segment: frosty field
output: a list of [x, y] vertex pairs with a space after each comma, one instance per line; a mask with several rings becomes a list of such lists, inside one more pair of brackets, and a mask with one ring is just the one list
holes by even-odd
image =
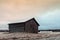
[[60, 40], [60, 32], [41, 32], [37, 34], [31, 33], [12, 33], [4, 32], [0, 32], [0, 40]]

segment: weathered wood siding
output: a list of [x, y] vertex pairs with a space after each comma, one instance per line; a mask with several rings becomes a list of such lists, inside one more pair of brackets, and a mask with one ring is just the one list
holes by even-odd
[[25, 32], [36, 33], [38, 33], [38, 25], [35, 24], [37, 23], [33, 20], [28, 21], [30, 22], [26, 22], [25, 27]]
[[26, 25], [22, 24], [13, 24], [9, 25], [9, 31], [12, 32], [24, 32], [24, 26]]

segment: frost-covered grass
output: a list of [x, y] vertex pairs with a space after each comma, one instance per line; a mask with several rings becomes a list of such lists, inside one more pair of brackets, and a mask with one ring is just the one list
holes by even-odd
[[38, 34], [32, 33], [12, 33], [4, 32], [0, 32], [0, 39], [3, 40], [14, 40], [12, 39], [17, 40], [52, 40], [59, 39], [60, 36], [60, 32], [39, 32]]

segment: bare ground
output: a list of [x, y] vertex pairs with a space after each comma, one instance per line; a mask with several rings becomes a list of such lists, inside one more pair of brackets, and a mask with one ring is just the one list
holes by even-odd
[[12, 33], [4, 32], [0, 32], [0, 40], [57, 40], [55, 39], [60, 40], [60, 32], [47, 32], [49, 33], [45, 32], [41, 32], [37, 34], [31, 33]]

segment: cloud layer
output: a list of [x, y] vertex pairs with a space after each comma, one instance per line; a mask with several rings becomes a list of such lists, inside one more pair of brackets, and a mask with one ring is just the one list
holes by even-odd
[[[41, 21], [41, 22], [39, 22], [40, 23], [42, 22], [43, 24], [44, 22], [42, 22], [43, 21], [45, 20], [45, 17], [49, 21], [48, 19], [50, 16], [47, 16], [48, 12], [50, 12], [49, 15], [51, 14], [51, 12], [53, 12], [54, 10], [57, 10], [60, 9], [60, 0], [0, 0], [0, 29], [8, 29], [8, 25], [7, 25], [9, 22], [17, 22], [17, 21], [21, 21], [21, 20], [23, 21], [32, 17], [37, 17], [38, 18], [37, 16], [39, 16], [39, 18], [42, 18], [40, 19], [39, 20], [37, 19], [37, 21]], [[52, 13], [55, 18], [55, 15]], [[43, 27], [41, 26], [42, 28], [45, 27], [44, 25]], [[47, 17], [46, 16], [47, 16]], [[48, 17], [48, 18], [47, 18]], [[48, 27], [47, 27], [48, 28]]]
[[46, 14], [43, 12], [48, 12], [46, 11], [50, 10], [51, 7], [53, 11], [53, 6], [59, 4], [60, 2], [59, 0], [0, 0], [0, 21], [2, 22], [3, 21], [7, 22], [8, 21], [12, 21], [16, 20], [25, 19], [39, 15], [44, 14]]
[[45, 30], [52, 29], [60, 29], [60, 10], [55, 10], [51, 12], [47, 12], [49, 13], [41, 17], [39, 17], [41, 27], [40, 25], [39, 29], [41, 30]]

